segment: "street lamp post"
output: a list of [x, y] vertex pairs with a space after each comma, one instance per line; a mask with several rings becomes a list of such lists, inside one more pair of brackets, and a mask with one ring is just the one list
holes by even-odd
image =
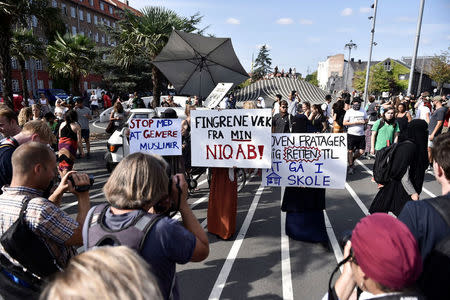
[[366, 74], [364, 92], [364, 98], [365, 104], [368, 100], [368, 91], [369, 83], [370, 67], [372, 55], [373, 46], [377, 44], [375, 43], [374, 42], [374, 37], [376, 20], [377, 6], [377, 4], [378, 0], [375, 0], [374, 3], [373, 7], [374, 9], [374, 13], [372, 17], [371, 16], [372, 20], [371, 38], [370, 45], [369, 56], [367, 64]]
[[421, 0], [420, 4], [419, 15], [417, 23], [416, 33], [414, 50], [413, 52], [413, 56], [411, 62], [410, 76], [409, 78], [407, 94], [409, 97], [411, 94], [412, 84], [413, 82], [414, 72], [417, 55], [418, 48], [420, 37], [421, 28], [423, 13], [424, 6], [425, 0]]
[[349, 69], [351, 57], [351, 52], [352, 48], [357, 48], [357, 44], [353, 43], [353, 42], [351, 39], [350, 42], [346, 44], [345, 45], [345, 49], [349, 48], [349, 53], [348, 57], [347, 68], [345, 73], [344, 82], [344, 86], [347, 91], [348, 89], [347, 81], [348, 77]]

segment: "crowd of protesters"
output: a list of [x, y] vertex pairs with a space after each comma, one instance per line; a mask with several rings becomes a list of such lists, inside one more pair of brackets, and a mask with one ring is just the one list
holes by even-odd
[[[104, 187], [107, 203], [91, 207], [88, 190], [91, 181], [86, 173], [73, 171], [75, 159], [90, 155], [89, 120], [98, 115], [100, 102], [93, 92], [86, 107], [84, 98], [76, 97], [68, 102], [57, 99], [53, 109], [45, 98], [17, 112], [5, 106], [0, 106], [0, 132], [4, 137], [0, 145], [0, 229], [2, 240], [0, 248], [0, 292], [5, 298], [88, 299], [95, 295], [110, 299], [128, 299], [151, 295], [156, 299], [180, 299], [176, 278], [176, 264], [206, 260], [209, 253], [208, 237], [187, 203], [188, 185], [184, 175], [173, 171], [171, 163], [158, 156], [136, 153], [125, 157], [114, 170]], [[348, 300], [355, 287], [376, 296], [421, 297], [415, 288], [418, 284], [426, 295], [434, 295], [429, 286], [439, 284], [440, 277], [429, 283], [429, 257], [438, 243], [450, 233], [446, 218], [425, 201], [417, 202], [421, 191], [425, 172], [432, 169], [442, 188], [442, 198], [448, 202], [450, 179], [450, 133], [442, 133], [448, 130], [449, 115], [445, 97], [438, 96], [431, 98], [425, 93], [416, 99], [397, 97], [378, 103], [372, 96], [364, 107], [360, 98], [343, 92], [334, 103], [331, 96], [326, 96], [322, 105], [303, 101], [294, 90], [286, 101], [278, 94], [273, 105], [272, 133], [347, 133], [348, 155], [348, 175], [354, 174], [356, 160], [365, 157], [369, 158], [386, 147], [397, 144], [389, 183], [381, 185], [370, 209], [372, 214], [359, 222], [344, 250], [344, 271], [329, 292], [330, 297]], [[286, 212], [286, 234], [295, 240], [328, 243], [323, 212], [325, 208], [325, 189], [288, 187], [284, 191], [281, 209]], [[231, 239], [236, 229], [237, 194], [235, 169], [212, 168], [208, 215], [208, 231], [223, 239]], [[122, 127], [126, 119], [125, 108], [145, 108], [145, 102], [135, 94], [130, 94], [128, 101], [103, 96], [103, 104], [112, 108], [109, 119], [117, 127]], [[203, 104], [197, 96], [186, 100], [185, 112], [187, 117], [182, 123], [183, 155], [187, 160], [193, 146], [189, 144], [190, 111]], [[75, 220], [58, 207], [65, 192], [73, 193], [78, 201], [78, 213]], [[39, 238], [35, 248], [18, 246], [27, 244], [24, 228]], [[236, 100], [231, 94], [220, 103], [220, 109], [236, 109]], [[243, 104], [246, 109], [267, 107], [263, 98]], [[181, 212], [182, 225], [168, 217], [173, 210]], [[170, 95], [160, 106], [179, 107]], [[83, 246], [87, 252], [77, 256], [75, 247]], [[136, 252], [121, 247], [95, 247], [125, 245]], [[399, 219], [389, 216], [387, 212], [393, 212]], [[170, 110], [165, 117], [175, 117]], [[449, 270], [441, 267], [441, 274]], [[39, 256], [52, 258], [39, 260]], [[81, 141], [86, 142], [86, 152]], [[46, 280], [56, 275], [53, 281]], [[372, 237], [383, 236], [382, 240]]]

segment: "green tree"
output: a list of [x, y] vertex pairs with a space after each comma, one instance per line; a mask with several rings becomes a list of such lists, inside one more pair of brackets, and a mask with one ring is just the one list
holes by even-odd
[[[377, 94], [388, 91], [394, 94], [397, 93], [402, 92], [407, 89], [408, 84], [408, 80], [400, 80], [398, 75], [404, 74], [408, 74], [409, 70], [408, 68], [390, 59], [390, 71], [387, 71], [384, 66], [384, 61], [377, 64], [371, 67], [369, 76], [369, 85], [368, 89], [370, 94]], [[365, 87], [366, 71], [359, 71], [355, 72], [353, 80], [353, 86], [356, 90], [363, 91]]]
[[[118, 64], [125, 68], [129, 68], [139, 57], [143, 57], [150, 61], [154, 59], [161, 51], [167, 42], [173, 29], [180, 30], [187, 32], [195, 32], [199, 33], [203, 32], [196, 27], [200, 22], [202, 18], [198, 13], [188, 18], [180, 16], [174, 11], [161, 7], [146, 7], [141, 10], [142, 15], [138, 16], [129, 11], [125, 11], [123, 19], [118, 22], [120, 26], [116, 26], [116, 30], [112, 29], [110, 32], [114, 40], [117, 41], [117, 46], [113, 49], [112, 53]], [[153, 95], [153, 106], [159, 106], [160, 102], [161, 88], [164, 77], [156, 67], [152, 65]]]
[[312, 73], [307, 75], [305, 78], [305, 82], [306, 81], [316, 86], [318, 86], [317, 71], [316, 71]]
[[435, 55], [432, 60], [431, 65], [432, 68], [430, 74], [430, 78], [437, 83], [437, 88], [442, 95], [442, 90], [444, 83], [450, 82], [450, 56], [448, 51], [444, 51], [439, 55]]
[[25, 62], [31, 59], [37, 59], [41, 58], [44, 54], [44, 50], [43, 46], [33, 34], [32, 30], [20, 29], [13, 32], [13, 37], [11, 41], [11, 48], [10, 50], [11, 56], [17, 59], [21, 76], [22, 85], [23, 89], [23, 98], [27, 103], [28, 95], [28, 88], [26, 82]]
[[269, 56], [269, 51], [267, 45], [263, 45], [260, 49], [257, 57], [255, 61], [253, 74], [252, 75], [252, 80], [254, 81], [258, 80], [262, 78], [270, 72], [271, 72], [271, 65], [272, 61], [270, 57]]
[[74, 35], [74, 36], [67, 34], [63, 36], [57, 34], [55, 41], [47, 47], [47, 54], [49, 62], [49, 70], [52, 75], [58, 76], [58, 75], [70, 78], [72, 83], [72, 95], [80, 95], [80, 81], [82, 76], [86, 76], [89, 72], [94, 61], [97, 55], [96, 51], [94, 49], [94, 42], [87, 37], [80, 35]]
[[13, 106], [12, 101], [13, 98], [12, 87], [11, 54], [10, 55], [11, 42], [13, 35], [13, 29], [17, 26], [20, 28], [27, 28], [33, 16], [42, 24], [46, 34], [48, 34], [47, 38], [61, 28], [61, 24], [58, 9], [49, 6], [49, 0], [0, 0], [0, 6], [0, 76], [2, 77], [3, 89], [3, 97], [8, 105], [11, 107]]

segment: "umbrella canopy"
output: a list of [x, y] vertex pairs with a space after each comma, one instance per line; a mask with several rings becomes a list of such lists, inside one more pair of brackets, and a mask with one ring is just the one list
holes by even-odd
[[221, 38], [205, 37], [200, 35], [174, 30], [171, 35], [168, 42], [159, 55], [153, 60], [153, 64], [160, 70], [173, 85], [179, 94], [196, 95], [206, 98], [219, 82], [229, 82], [234, 84], [238, 84], [247, 79], [249, 76], [240, 63], [234, 51], [230, 38]]

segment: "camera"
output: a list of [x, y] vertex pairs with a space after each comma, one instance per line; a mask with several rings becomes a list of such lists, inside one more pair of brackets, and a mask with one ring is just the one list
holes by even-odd
[[89, 177], [89, 181], [90, 181], [89, 185], [75, 185], [75, 184], [74, 180], [72, 176], [69, 176], [68, 179], [72, 184], [73, 185], [76, 192], [84, 192], [90, 190], [90, 189], [93, 185], [94, 181], [94, 176], [92, 175], [88, 175]]
[[172, 217], [179, 210], [182, 192], [180, 187], [178, 183], [176, 185], [177, 191], [176, 195], [173, 195], [172, 186], [173, 188], [173, 179], [169, 166], [166, 170], [166, 173], [168, 177], [168, 197], [162, 199], [157, 203], [153, 207], [156, 213], [161, 214], [167, 214]]

